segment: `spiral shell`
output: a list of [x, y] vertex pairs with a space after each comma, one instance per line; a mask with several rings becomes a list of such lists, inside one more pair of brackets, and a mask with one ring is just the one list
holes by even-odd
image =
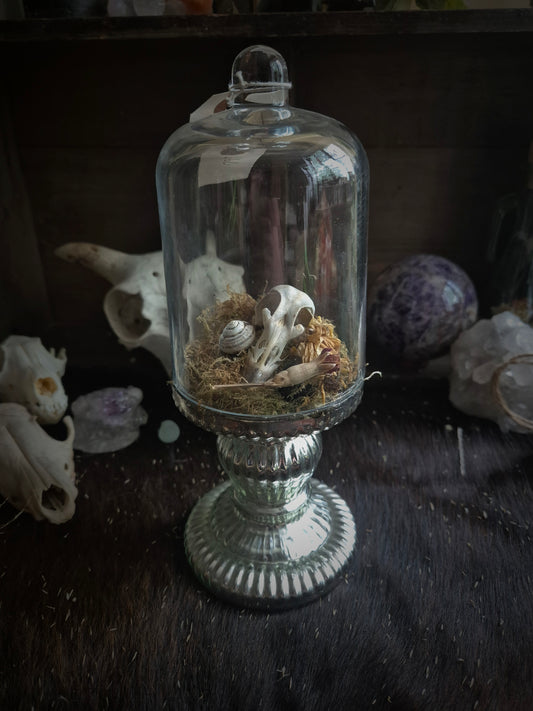
[[226, 325], [222, 331], [219, 340], [219, 346], [221, 351], [227, 354], [234, 354], [246, 349], [253, 343], [255, 336], [255, 329], [253, 325], [247, 322], [240, 320], [231, 320]]

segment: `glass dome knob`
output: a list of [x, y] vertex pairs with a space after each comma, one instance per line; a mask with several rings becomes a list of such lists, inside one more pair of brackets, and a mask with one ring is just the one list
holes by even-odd
[[247, 102], [280, 105], [288, 104], [288, 92], [292, 85], [289, 81], [286, 63], [282, 55], [270, 47], [259, 45], [255, 45], [247, 48], [238, 54], [233, 63], [230, 84], [229, 83], [230, 96], [228, 102], [230, 106]]

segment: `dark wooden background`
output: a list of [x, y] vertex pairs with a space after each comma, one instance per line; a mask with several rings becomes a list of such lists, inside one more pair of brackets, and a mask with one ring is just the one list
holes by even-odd
[[334, 13], [173, 18], [5, 22], [0, 25], [0, 45], [3, 146], [11, 157], [2, 195], [7, 258], [3, 261], [3, 291], [15, 295], [12, 318], [13, 326], [37, 328], [47, 318], [62, 325], [98, 319], [106, 286], [97, 276], [56, 259], [52, 250], [66, 241], [93, 241], [133, 253], [160, 248], [154, 177], [155, 163], [164, 140], [212, 93], [226, 90], [233, 57], [246, 46], [257, 42], [269, 43], [285, 55], [294, 87], [293, 104], [338, 118], [360, 137], [369, 155], [371, 172], [369, 281], [390, 262], [421, 250], [452, 258], [465, 268], [482, 291], [485, 270], [483, 257], [488, 237], [490, 216], [497, 196], [520, 187], [524, 179], [528, 145], [532, 137], [533, 16], [525, 11], [469, 11], [462, 13]]

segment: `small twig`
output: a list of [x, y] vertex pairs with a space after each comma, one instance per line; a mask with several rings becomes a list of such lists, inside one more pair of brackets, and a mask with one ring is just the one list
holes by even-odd
[[466, 477], [466, 473], [465, 460], [464, 449], [463, 430], [460, 426], [457, 429], [458, 450], [459, 454], [459, 462], [460, 472], [461, 476]]
[[[0, 526], [0, 530], [4, 529], [12, 523], [24, 513], [24, 510], [20, 510], [19, 512], [8, 521]], [[0, 508], [4, 506], [8, 501], [7, 499], [3, 499], [5, 500], [0, 504]]]
[[216, 390], [223, 389], [228, 389], [258, 387], [277, 387], [271, 383], [267, 382], [263, 382], [253, 383], [244, 381], [240, 383], [218, 384], [212, 385], [212, 389]]
[[369, 375], [364, 378], [364, 381], [367, 381], [371, 379], [372, 377], [377, 376], [382, 377], [382, 372], [380, 371], [372, 371]]

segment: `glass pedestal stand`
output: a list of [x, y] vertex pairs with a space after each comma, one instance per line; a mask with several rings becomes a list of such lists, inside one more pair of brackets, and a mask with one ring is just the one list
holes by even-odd
[[275, 609], [304, 604], [327, 592], [339, 581], [355, 546], [356, 530], [353, 517], [345, 502], [329, 487], [311, 478], [321, 455], [321, 433], [313, 433], [289, 437], [269, 438], [218, 435], [217, 442], [219, 460], [229, 479], [199, 500], [189, 517], [185, 532], [185, 547], [193, 570], [206, 587], [220, 597], [242, 606]]

